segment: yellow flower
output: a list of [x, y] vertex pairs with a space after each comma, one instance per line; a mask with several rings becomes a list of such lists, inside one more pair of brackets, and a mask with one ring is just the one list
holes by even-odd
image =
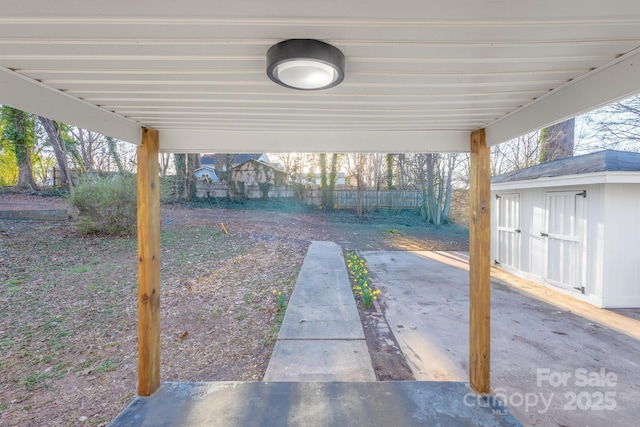
[[276, 290], [273, 290], [272, 293], [275, 294], [276, 294]]
[[373, 299], [376, 300], [377, 300], [377, 296], [374, 296]]
[[277, 295], [282, 295], [282, 292], [280, 291], [278, 291]]

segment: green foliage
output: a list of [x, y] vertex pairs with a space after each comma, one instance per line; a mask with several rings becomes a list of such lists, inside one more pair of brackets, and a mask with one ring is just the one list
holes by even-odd
[[[18, 168], [15, 154], [8, 141], [0, 138], [0, 186], [11, 186], [16, 184], [18, 177]], [[2, 129], [0, 126], [0, 137], [2, 134]]]
[[34, 143], [35, 127], [35, 122], [32, 116], [25, 112], [6, 106], [1, 107], [0, 122], [2, 126], [2, 140], [6, 141], [3, 145], [7, 146], [14, 154], [19, 171], [17, 185], [32, 189], [36, 185], [33, 181], [31, 170], [31, 155]]
[[133, 235], [136, 231], [137, 207], [137, 191], [135, 175], [119, 175], [114, 178], [100, 178], [82, 181], [75, 190], [68, 201], [80, 211], [78, 226], [80, 231], [87, 234], [126, 235]]
[[274, 290], [273, 293], [274, 294], [276, 298], [276, 302], [279, 309], [280, 310], [284, 310], [286, 306], [286, 293], [281, 292], [283, 291], [278, 291]]
[[34, 141], [35, 123], [32, 117], [28, 113], [6, 106], [2, 106], [2, 138], [12, 144], [18, 164], [22, 164], [28, 161], [28, 156]]
[[172, 175], [173, 176], [168, 176], [160, 177], [160, 194], [161, 202], [165, 203], [173, 201], [177, 198], [176, 191], [176, 181], [177, 177]]
[[262, 198], [264, 199], [268, 199], [269, 197], [269, 191], [271, 187], [271, 184], [268, 182], [259, 182], [258, 184], [259, 188], [262, 193]]

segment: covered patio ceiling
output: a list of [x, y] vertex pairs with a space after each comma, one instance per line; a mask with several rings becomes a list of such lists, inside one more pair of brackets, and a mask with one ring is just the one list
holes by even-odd
[[[492, 145], [640, 91], [640, 2], [636, 0], [490, 0], [325, 1], [251, 0], [167, 0], [145, 1], [117, 0], [23, 0], [3, 3], [0, 18], [0, 103], [140, 144], [142, 127], [158, 130], [161, 152], [369, 151], [394, 152], [429, 151], [469, 151], [470, 132], [486, 127], [487, 144]], [[347, 74], [342, 85], [322, 92], [298, 92], [275, 85], [265, 74], [265, 53], [271, 45], [288, 38], [314, 38], [333, 44], [345, 53]]]

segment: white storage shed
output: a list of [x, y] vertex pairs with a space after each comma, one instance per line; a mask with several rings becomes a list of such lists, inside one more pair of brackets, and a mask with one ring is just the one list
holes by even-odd
[[600, 152], [558, 160], [497, 176], [492, 179], [492, 258], [498, 267], [526, 279], [552, 287], [603, 308], [640, 307], [640, 153], [606, 150]]

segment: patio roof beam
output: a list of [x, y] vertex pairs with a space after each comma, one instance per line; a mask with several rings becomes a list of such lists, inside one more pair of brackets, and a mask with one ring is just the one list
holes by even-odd
[[640, 47], [620, 57], [608, 64], [551, 91], [540, 97], [535, 101], [486, 126], [487, 145], [491, 146], [510, 140], [519, 136], [571, 118], [592, 110], [596, 108], [632, 95], [640, 91]]
[[68, 124], [97, 132], [128, 142], [138, 145], [140, 144], [142, 128], [140, 124], [108, 111], [24, 76], [6, 68], [0, 67], [0, 103], [18, 109]]
[[470, 203], [469, 236], [470, 313], [469, 328], [470, 332], [469, 351], [469, 365], [470, 385], [477, 393], [490, 393], [490, 202], [490, 150], [486, 143], [485, 128], [471, 133], [470, 152]]
[[160, 130], [161, 147], [159, 151], [172, 153], [181, 152], [200, 153], [209, 151], [214, 140], [217, 152], [241, 153], [246, 152], [294, 152], [307, 151], [338, 152], [388, 152], [391, 143], [395, 152], [469, 152], [469, 131], [443, 131], [435, 130], [413, 131], [337, 131], [318, 132], [290, 131], [272, 132], [189, 130]]

